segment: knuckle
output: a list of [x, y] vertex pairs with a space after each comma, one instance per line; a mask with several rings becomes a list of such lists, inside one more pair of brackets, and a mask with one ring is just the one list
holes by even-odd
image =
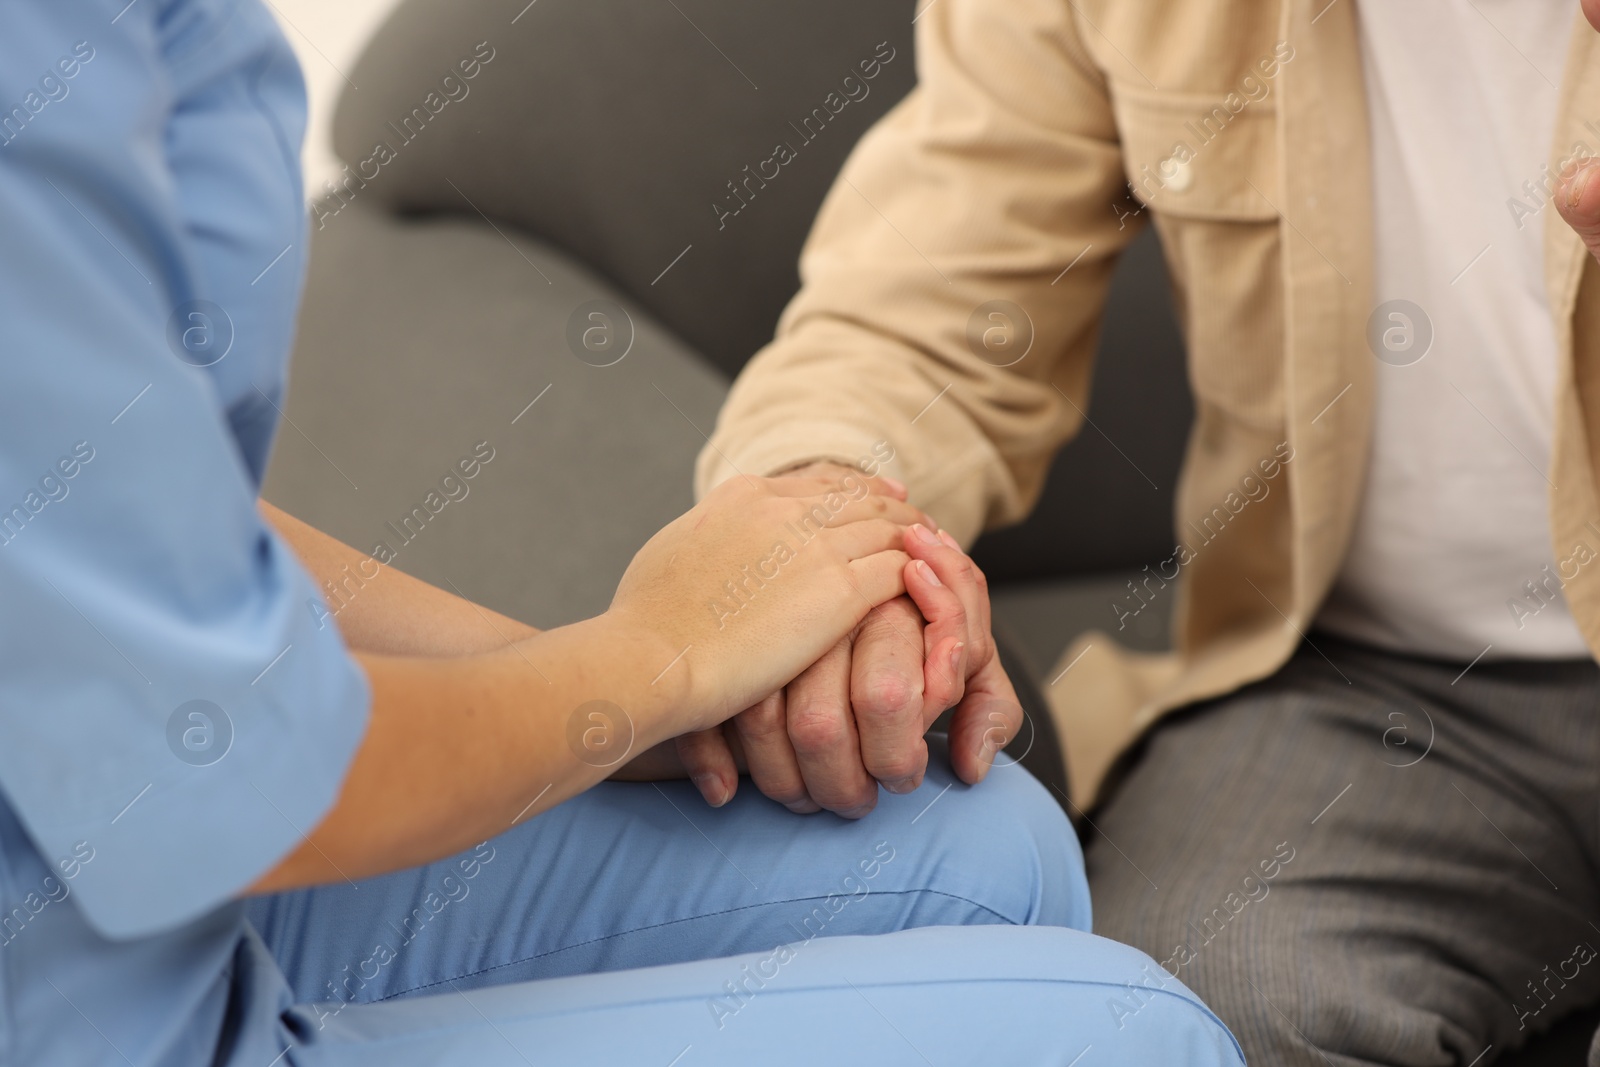
[[818, 710], [791, 713], [788, 724], [789, 739], [798, 753], [808, 756], [828, 752], [844, 746], [850, 740], [847, 726], [840, 717]]
[[767, 781], [776, 781], [784, 775], [794, 776], [798, 774], [795, 764], [795, 752], [783, 721], [757, 731], [740, 730], [740, 735], [746, 762], [752, 775]]
[[894, 782], [909, 778], [923, 771], [925, 767], [925, 760], [919, 757], [919, 753], [904, 749], [873, 760], [868, 769], [874, 778], [880, 781]]
[[845, 818], [860, 819], [875, 809], [878, 799], [878, 793], [875, 781], [866, 788], [852, 792], [843, 802], [835, 805], [828, 805], [829, 809]]
[[774, 771], [759, 774], [756, 766], [751, 766], [752, 779], [761, 793], [771, 799], [786, 806], [806, 800], [808, 795], [804, 782], [797, 774]]
[[965, 554], [956, 554], [950, 565], [951, 574], [959, 581], [971, 582], [975, 583], [978, 579], [976, 575], [977, 568]]
[[785, 715], [786, 705], [786, 693], [781, 689], [757, 702], [734, 717], [733, 722], [741, 730], [754, 726], [767, 726], [774, 723], [781, 723]]
[[764, 705], [742, 713], [736, 724], [738, 732], [748, 745], [758, 747], [786, 741], [787, 733], [784, 716], [775, 708], [769, 708]]
[[920, 704], [921, 684], [913, 682], [896, 669], [874, 668], [865, 673], [852, 695], [854, 708], [858, 714], [873, 718], [897, 718]]

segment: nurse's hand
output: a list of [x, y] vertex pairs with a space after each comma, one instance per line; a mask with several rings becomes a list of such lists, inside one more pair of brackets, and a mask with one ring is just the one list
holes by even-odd
[[605, 618], [633, 632], [652, 635], [658, 647], [676, 657], [662, 664], [661, 678], [677, 695], [672, 735], [714, 726], [787, 684], [853, 630], [873, 608], [902, 594], [908, 556], [902, 549], [905, 527], [927, 519], [906, 502], [870, 493], [862, 479], [786, 478], [738, 478], [730, 479], [648, 541], [627, 569]]
[[[849, 819], [863, 816], [875, 807], [880, 781], [893, 792], [908, 792], [921, 782], [928, 756], [923, 737], [935, 717], [960, 697], [960, 681], [945, 674], [942, 686], [930, 691], [924, 688], [924, 619], [910, 599], [901, 596], [876, 607], [853, 630], [788, 684], [734, 717], [721, 728], [683, 735], [676, 740], [676, 758], [710, 805], [719, 807], [734, 796], [744, 769], [760, 792], [801, 815], [827, 809]], [[781, 478], [823, 478], [835, 483], [865, 484], [876, 495], [903, 502], [908, 497], [904, 485], [834, 463], [814, 463], [782, 473]]]
[[[1555, 197], [1555, 204], [1563, 219], [1578, 233], [1593, 256], [1600, 261], [1600, 179], [1600, 156], [1574, 162], [1559, 177]], [[1592, 26], [1600, 31], [1600, 0], [1580, 0], [1585, 15]]]

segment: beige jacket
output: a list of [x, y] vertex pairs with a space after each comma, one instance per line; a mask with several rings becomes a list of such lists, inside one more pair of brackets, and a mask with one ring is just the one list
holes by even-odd
[[[1063, 657], [1072, 667], [1049, 692], [1079, 803], [1089, 804], [1118, 753], [1164, 712], [1268, 676], [1289, 658], [1333, 582], [1350, 538], [1367, 456], [1375, 360], [1365, 338], [1373, 309], [1369, 142], [1354, 0], [930, 0], [918, 21], [919, 87], [861, 141], [826, 201], [802, 258], [803, 287], [783, 317], [776, 337], [737, 382], [696, 474], [701, 491], [738, 471], [765, 474], [810, 457], [859, 462], [887, 439], [896, 457], [887, 470], [912, 486], [913, 499], [965, 541], [1029, 512], [1054, 452], [1078, 430], [1088, 403], [1092, 355], [1114, 260], [1145, 218], [1154, 221], [1165, 250], [1188, 347], [1197, 414], [1177, 495], [1178, 540], [1193, 549], [1182, 562], [1173, 655], [1132, 655], [1102, 633], [1085, 634]], [[1547, 232], [1546, 277], [1561, 348], [1550, 509], [1556, 559], [1569, 559], [1600, 515], [1600, 278], [1578, 240], [1538, 190], [1519, 198]], [[1550, 163], [1554, 172], [1576, 147], [1600, 149], [1600, 41], [1573, 5], [1575, 28]], [[1564, 591], [1591, 648], [1600, 651], [1600, 567], [1588, 567]], [[973, 313], [992, 300], [1019, 306], [1008, 318]], [[1200, 544], [1206, 518], [1229, 525], [1225, 535]], [[1243, 505], [1254, 474], [1271, 492]], [[1083, 521], [1096, 522], [1094, 501], [1083, 501]]]

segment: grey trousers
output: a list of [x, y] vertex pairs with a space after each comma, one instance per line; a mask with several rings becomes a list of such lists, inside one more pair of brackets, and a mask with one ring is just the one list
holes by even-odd
[[[1232, 1028], [1252, 1065], [1487, 1064], [1575, 1009], [1600, 1001], [1600, 666], [1588, 661], [1456, 664], [1401, 656], [1315, 634], [1283, 669], [1265, 681], [1178, 714], [1152, 732], [1119, 785], [1094, 813], [1087, 855], [1098, 933], [1141, 947], [1192, 989]], [[1127, 1026], [1136, 1025], [1137, 991], [1122, 991], [1105, 1009]]]

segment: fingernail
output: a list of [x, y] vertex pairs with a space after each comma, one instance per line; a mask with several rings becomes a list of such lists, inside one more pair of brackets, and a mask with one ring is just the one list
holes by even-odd
[[704, 774], [692, 777], [693, 782], [702, 793], [708, 804], [714, 808], [719, 808], [727, 802], [728, 798], [725, 788], [719, 776], [715, 774]]
[[959, 677], [961, 665], [961, 658], [964, 647], [964, 642], [959, 642], [953, 647], [950, 657], [950, 661], [952, 673]]
[[792, 813], [804, 815], [814, 814], [822, 810], [819, 805], [809, 800], [798, 801], [785, 805]]
[[992, 767], [997, 750], [993, 742], [985, 740], [979, 752], [979, 781], [984, 778]]
[[886, 475], [880, 475], [878, 479], [897, 493], [903, 496], [908, 495], [908, 487], [902, 482]]
[[943, 584], [930, 566], [925, 561], [919, 560], [915, 563], [920, 576], [934, 586], [941, 586]]
[[873, 810], [874, 805], [867, 804], [860, 807], [844, 811], [839, 813], [842, 818], [853, 820], [857, 820], [863, 818]]
[[1583, 167], [1567, 182], [1567, 206], [1569, 211], [1577, 208], [1597, 168], [1591, 165]]
[[915, 791], [919, 784], [916, 775], [904, 778], [882, 783], [886, 790], [895, 794], [905, 794]]
[[960, 544], [945, 531], [941, 530], [938, 535], [938, 539], [947, 546], [958, 551], [962, 551]]
[[939, 537], [937, 536], [925, 526], [918, 522], [911, 527], [912, 531], [919, 540], [927, 544], [935, 544], [939, 542]]

